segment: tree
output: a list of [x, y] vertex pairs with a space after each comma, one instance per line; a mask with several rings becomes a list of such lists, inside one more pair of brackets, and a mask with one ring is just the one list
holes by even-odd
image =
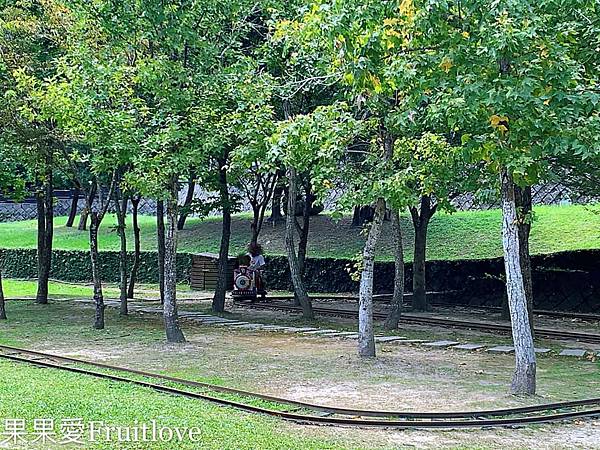
[[[111, 203], [118, 182], [117, 173], [115, 170], [111, 177], [106, 198], [101, 194], [99, 200], [99, 206], [98, 210], [93, 210], [89, 204], [87, 204], [90, 217], [89, 233], [90, 251], [95, 307], [94, 328], [100, 330], [105, 328], [105, 316], [104, 312], [105, 308], [102, 284], [100, 273], [99, 258], [98, 231]], [[97, 189], [102, 193], [102, 185]], [[100, 185], [100, 181], [97, 181], [98, 185]]]
[[[171, 342], [184, 342], [185, 338], [178, 323], [176, 296], [177, 279], [176, 258], [178, 235], [177, 225], [179, 209], [178, 196], [181, 174], [187, 174], [193, 168], [198, 169], [207, 167], [209, 159], [204, 144], [199, 138], [203, 133], [198, 126], [198, 120], [210, 106], [203, 103], [206, 97], [203, 90], [208, 84], [219, 58], [229, 55], [227, 47], [220, 47], [222, 36], [217, 35], [221, 29], [223, 12], [235, 5], [225, 3], [213, 4], [209, 2], [191, 4], [185, 3], [169, 5], [136, 5], [130, 9], [107, 2], [99, 18], [101, 24], [126, 55], [132, 39], [138, 43], [133, 66], [137, 76], [135, 87], [136, 98], [142, 103], [143, 118], [140, 122], [143, 133], [140, 143], [140, 151], [133, 160], [133, 171], [127, 178], [127, 183], [144, 196], [156, 198], [166, 206], [166, 227], [164, 253], [164, 296], [163, 315], [167, 340]], [[162, 214], [158, 211], [159, 231]], [[113, 23], [114, 16], [119, 18], [118, 24]], [[144, 36], [154, 36], [150, 40]]]
[[[477, 1], [463, 1], [459, 4], [441, 3], [434, 5], [417, 2], [412, 31], [413, 38], [405, 50], [432, 49], [421, 53], [420, 62], [432, 81], [425, 81], [420, 100], [428, 104], [425, 120], [431, 127], [438, 126], [449, 127], [458, 133], [471, 161], [484, 163], [488, 171], [499, 176], [503, 209], [503, 239], [507, 292], [511, 316], [516, 364], [511, 389], [514, 394], [534, 394], [536, 387], [535, 373], [536, 361], [527, 310], [527, 293], [523, 278], [519, 240], [518, 217], [515, 195], [516, 185], [524, 188], [545, 179], [549, 174], [549, 162], [558, 155], [580, 154], [585, 159], [597, 152], [597, 140], [585, 141], [596, 126], [598, 94], [595, 90], [598, 78], [597, 64], [589, 62], [590, 53], [582, 49], [592, 47], [597, 35], [597, 24], [580, 18], [597, 15], [597, 3], [583, 0], [567, 4], [552, 1], [530, 2], [523, 0], [504, 0], [484, 7]], [[447, 80], [443, 86], [438, 83], [441, 79]]]
[[252, 209], [252, 218], [250, 226], [251, 232], [251, 244], [258, 243], [259, 236], [262, 229], [267, 208], [272, 203], [275, 190], [280, 179], [278, 172], [264, 167], [263, 161], [265, 160], [264, 155], [240, 155], [241, 152], [235, 152], [234, 157], [234, 164], [239, 164], [243, 169], [240, 180], [236, 183], [240, 188], [245, 198], [249, 203]]
[[472, 190], [476, 185], [477, 178], [480, 173], [476, 164], [468, 164], [463, 157], [463, 149], [459, 146], [452, 146], [444, 136], [427, 132], [416, 138], [405, 137], [397, 141], [394, 156], [395, 173], [390, 181], [396, 192], [404, 193], [403, 204], [408, 206], [415, 234], [413, 265], [413, 309], [420, 311], [429, 309], [426, 294], [426, 247], [428, 227], [432, 216], [440, 209], [450, 212], [455, 211], [450, 200], [460, 193]]
[[2, 278], [1, 269], [0, 272], [0, 320], [5, 320], [7, 319], [5, 303], [4, 290], [3, 292]]
[[366, 145], [365, 162], [369, 175], [361, 179], [366, 183], [352, 183], [355, 187], [348, 196], [355, 198], [351, 206], [376, 204], [373, 220], [363, 254], [363, 266], [359, 299], [359, 355], [364, 356], [375, 356], [374, 338], [372, 328], [372, 310], [373, 254], [385, 208], [385, 198], [382, 194], [380, 181], [382, 172], [388, 170], [388, 164], [392, 156], [395, 141], [401, 134], [409, 112], [406, 103], [403, 89], [408, 84], [403, 65], [407, 59], [394, 48], [398, 41], [406, 38], [399, 33], [389, 33], [388, 27], [390, 23], [400, 23], [408, 13], [406, 3], [402, 1], [399, 12], [396, 3], [348, 0], [328, 3], [315, 2], [309, 12], [298, 21], [283, 21], [278, 32], [289, 37], [303, 57], [316, 59], [320, 70], [317, 78], [339, 82], [341, 94], [349, 104], [357, 105], [356, 115], [377, 125], [371, 141], [376, 141], [377, 145]]
[[[18, 200], [23, 197], [25, 190], [25, 177], [23, 173], [19, 173], [17, 159], [15, 153], [15, 149], [10, 146], [6, 146], [4, 142], [0, 136], [0, 165], [3, 169], [0, 173], [0, 194], [11, 197]], [[2, 282], [2, 261], [0, 258], [0, 320], [7, 320], [4, 292]]]
[[159, 198], [156, 203], [157, 238], [157, 248], [158, 276], [160, 296], [161, 304], [164, 305], [165, 295], [165, 224], [164, 219], [165, 213], [163, 200]]
[[[195, 112], [193, 119], [196, 125], [196, 139], [202, 143], [201, 151], [213, 162], [203, 169], [202, 179], [207, 187], [214, 185], [219, 195], [218, 203], [222, 213], [222, 235], [218, 265], [218, 283], [213, 299], [213, 312], [224, 312], [229, 260], [229, 246], [231, 231], [231, 216], [237, 207], [239, 196], [230, 191], [231, 185], [237, 186], [242, 192], [249, 190], [248, 184], [253, 182], [249, 168], [255, 168], [261, 164], [255, 162], [266, 153], [266, 145], [265, 140], [273, 128], [273, 109], [270, 104], [271, 96], [271, 78], [260, 71], [252, 60], [240, 56], [239, 60], [215, 74], [202, 90], [204, 97], [202, 104], [212, 107], [198, 108]], [[264, 208], [261, 212], [257, 204], [262, 186], [257, 185], [255, 195], [248, 195], [254, 206], [256, 228], [264, 215]], [[267, 206], [263, 198], [263, 207]]]
[[177, 226], [179, 230], [183, 230], [185, 226], [185, 223], [191, 211], [194, 198], [195, 189], [196, 185], [195, 174], [193, 170], [191, 170], [189, 180], [187, 184], [187, 190], [185, 200], [182, 206]]
[[[29, 100], [26, 106], [28, 115], [34, 120], [52, 123], [58, 142], [63, 143], [57, 149], [68, 166], [69, 173], [75, 183], [85, 194], [86, 206], [90, 219], [89, 235], [90, 239], [90, 253], [96, 310], [94, 324], [95, 329], [104, 329], [104, 301], [98, 261], [98, 232], [109, 206], [136, 149], [139, 141], [138, 112], [132, 105], [138, 104], [130, 87], [133, 81], [131, 67], [122, 60], [106, 58], [106, 53], [93, 51], [83, 46], [57, 62], [56, 75], [42, 81], [23, 73], [19, 75], [19, 86]], [[89, 200], [94, 198], [90, 191], [95, 191], [99, 198], [99, 205], [95, 209]]]
[[80, 189], [75, 187], [72, 191], [72, 197], [70, 210], [68, 218], [65, 227], [72, 228], [77, 214], [79, 204], [80, 194], [81, 194]]
[[22, 166], [26, 167], [34, 181], [38, 212], [38, 289], [35, 302], [43, 304], [48, 303], [48, 282], [50, 274], [52, 255], [53, 227], [53, 176], [56, 164], [54, 154], [60, 143], [55, 133], [55, 124], [50, 121], [43, 121], [31, 115], [29, 109], [32, 99], [25, 95], [20, 85], [24, 77], [40, 81], [52, 76], [55, 72], [54, 58], [58, 57], [64, 52], [72, 17], [64, 11], [61, 4], [55, 0], [42, 3], [30, 0], [15, 3], [11, 1], [0, 1], [0, 46], [3, 93], [3, 126], [0, 131], [5, 141], [21, 149], [19, 157]]
[[297, 192], [298, 173], [304, 173], [310, 180], [317, 198], [321, 197], [333, 187], [332, 180], [338, 175], [339, 163], [345, 152], [346, 148], [361, 129], [360, 124], [348, 113], [346, 105], [340, 103], [316, 108], [312, 114], [299, 115], [279, 123], [275, 132], [270, 139], [271, 148], [269, 155], [271, 161], [278, 162], [287, 169], [289, 189], [286, 223], [286, 250], [294, 289], [303, 311], [303, 316], [309, 319], [313, 317], [312, 304], [304, 286], [300, 271], [294, 242], [295, 226], [295, 216], [292, 212], [296, 210], [296, 197], [293, 193]]
[[381, 233], [385, 211], [385, 200], [379, 196], [376, 203], [374, 215], [363, 251], [362, 268], [360, 280], [359, 297], [359, 328], [358, 351], [360, 357], [374, 357], [376, 353], [373, 326], [373, 290], [374, 268], [375, 246]]

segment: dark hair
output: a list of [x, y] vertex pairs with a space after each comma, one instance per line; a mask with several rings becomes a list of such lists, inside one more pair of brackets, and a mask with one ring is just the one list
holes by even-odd
[[261, 245], [257, 243], [250, 243], [248, 246], [248, 252], [253, 256], [257, 256], [262, 254], [263, 250]]

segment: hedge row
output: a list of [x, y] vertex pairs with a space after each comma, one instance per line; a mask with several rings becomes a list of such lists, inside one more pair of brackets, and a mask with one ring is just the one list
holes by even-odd
[[[532, 260], [534, 289], [536, 306], [542, 309], [555, 309], [584, 312], [600, 312], [600, 250], [588, 250], [534, 256]], [[484, 260], [454, 261], [431, 261], [427, 263], [428, 291], [446, 292], [452, 291], [454, 295], [446, 295], [445, 300], [459, 304], [482, 305], [499, 305], [505, 294], [504, 277], [504, 267], [502, 258]], [[330, 258], [310, 259], [306, 263], [306, 279], [308, 290], [314, 292], [356, 292], [359, 284], [351, 279], [348, 269], [353, 265], [351, 261]], [[54, 250], [51, 278], [75, 282], [91, 282], [91, 271], [89, 253], [85, 251], [70, 251]], [[0, 249], [0, 262], [5, 276], [16, 278], [35, 278], [37, 274], [37, 258], [35, 249]], [[267, 256], [266, 283], [269, 290], [292, 290], [287, 257], [279, 256]], [[388, 293], [393, 291], [394, 264], [390, 262], [376, 263], [374, 291], [378, 293]], [[108, 282], [119, 282], [119, 253], [115, 251], [101, 252], [99, 260], [102, 279]], [[154, 283], [158, 281], [157, 252], [142, 252], [138, 278], [140, 282]], [[189, 281], [191, 271], [192, 259], [190, 254], [179, 254], [177, 260], [178, 281]], [[412, 283], [412, 267], [406, 266], [406, 289], [410, 292]], [[130, 253], [130, 265], [133, 257]]]
[[[51, 274], [51, 278], [73, 282], [91, 282], [91, 266], [89, 253], [85, 251], [76, 251], [54, 250]], [[0, 264], [2, 265], [3, 273], [6, 277], [21, 278], [37, 278], [37, 254], [35, 249], [0, 249]], [[108, 282], [119, 282], [119, 251], [102, 251], [99, 256], [100, 272], [102, 280]], [[141, 252], [138, 280], [145, 283], [158, 283], [158, 277], [157, 252]], [[191, 267], [191, 255], [185, 254], [179, 254], [177, 258], [177, 275], [179, 281], [188, 281]], [[129, 268], [133, 262], [133, 254], [129, 253]]]

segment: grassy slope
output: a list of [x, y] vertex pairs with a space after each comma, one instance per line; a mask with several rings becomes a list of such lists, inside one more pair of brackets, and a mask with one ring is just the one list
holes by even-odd
[[[431, 221], [428, 247], [428, 259], [474, 259], [502, 256], [500, 235], [501, 215], [499, 210], [472, 212], [459, 212], [451, 215], [438, 213]], [[571, 206], [536, 207], [531, 240], [531, 251], [535, 254], [570, 250], [600, 248], [600, 215], [597, 207]], [[313, 219], [308, 253], [314, 257], [352, 257], [360, 251], [364, 239], [359, 229], [350, 227], [350, 218], [345, 218], [336, 224], [326, 216], [320, 216]], [[204, 220], [190, 219], [184, 231], [180, 233], [179, 249], [184, 252], [218, 252], [220, 236], [220, 221], [217, 217]], [[0, 224], [0, 248], [36, 248], [36, 221]], [[87, 233], [65, 228], [63, 218], [58, 218], [55, 234], [55, 249], [87, 249]], [[233, 218], [231, 253], [236, 254], [242, 251], [249, 238], [249, 224], [248, 215], [241, 214]], [[266, 223], [260, 239], [268, 254], [283, 254], [283, 226], [273, 227]], [[118, 237], [113, 228], [115, 217], [107, 217], [101, 230], [100, 247], [105, 250], [118, 250]], [[155, 218], [143, 216], [140, 221], [142, 230], [142, 249], [155, 250]], [[389, 224], [386, 223], [379, 254], [381, 259], [392, 259], [392, 254]], [[402, 217], [407, 249], [413, 244], [413, 233], [408, 217]], [[133, 242], [130, 236], [129, 245]]]

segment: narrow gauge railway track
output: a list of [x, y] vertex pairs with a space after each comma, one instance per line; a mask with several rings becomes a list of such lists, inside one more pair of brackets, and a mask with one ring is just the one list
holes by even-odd
[[[432, 325], [465, 329], [472, 329], [485, 332], [498, 332], [506, 334], [511, 334], [511, 329], [510, 325], [476, 321], [470, 321], [430, 317], [426, 317], [404, 313], [401, 317], [401, 322], [423, 325]], [[566, 331], [543, 328], [535, 328], [536, 336], [552, 339], [561, 340], [575, 340], [589, 343], [600, 344], [600, 334]], [[295, 306], [279, 303], [255, 302], [257, 303], [238, 303], [238, 305], [255, 309], [272, 310], [279, 310], [293, 312], [301, 312], [301, 308]], [[317, 314], [350, 318], [357, 318], [359, 312], [352, 310], [318, 307], [313, 307], [313, 311]], [[373, 318], [377, 320], [385, 320], [387, 314], [379, 312], [373, 312]]]
[[[480, 411], [448, 412], [414, 412], [359, 410], [318, 405], [239, 390], [116, 366], [8, 346], [0, 346], [0, 358], [15, 362], [71, 372], [114, 381], [128, 383], [152, 389], [163, 393], [208, 401], [252, 413], [256, 413], [304, 424], [392, 428], [463, 428], [517, 426], [555, 422], [575, 419], [600, 417], [600, 398], [596, 398], [523, 407]], [[256, 399], [293, 407], [291, 411], [272, 409], [217, 397], [203, 393], [184, 390], [157, 383], [157, 380], [173, 382], [183, 385]], [[100, 372], [75, 366], [75, 364], [115, 372], [140, 376], [155, 381], [147, 381], [104, 372]], [[301, 413], [297, 411], [307, 411], [312, 414]]]
[[[586, 321], [600, 321], [600, 314], [545, 310], [539, 309], [534, 309], [533, 313], [536, 315], [552, 317], [564, 319], [578, 319]], [[459, 304], [433, 300], [431, 303], [432, 306], [446, 307], [460, 307], [496, 311], [500, 311], [501, 307], [496, 306]], [[310, 296], [314, 299], [331, 300], [349, 300], [358, 301], [358, 296], [356, 295], [319, 294]], [[384, 303], [389, 302], [393, 294], [376, 294], [372, 296], [374, 301]], [[290, 300], [294, 299], [294, 295], [269, 295], [269, 298], [275, 300]], [[403, 306], [410, 307], [412, 302], [406, 301], [406, 297], [412, 298], [412, 294], [406, 294]], [[440, 295], [444, 292], [434, 292], [430, 294]]]

